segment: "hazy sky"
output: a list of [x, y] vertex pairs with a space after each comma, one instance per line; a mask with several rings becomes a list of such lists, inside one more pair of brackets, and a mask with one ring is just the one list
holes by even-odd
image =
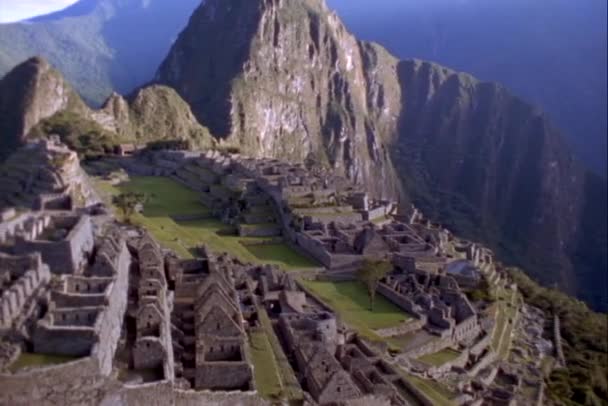
[[77, 2], [77, 0], [0, 0], [0, 23], [19, 21], [25, 19], [48, 13], [62, 9], [72, 4]]

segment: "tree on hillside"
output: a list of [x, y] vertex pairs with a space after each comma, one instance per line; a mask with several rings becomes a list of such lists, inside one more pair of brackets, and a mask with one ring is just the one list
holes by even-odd
[[368, 292], [370, 303], [370, 308], [373, 312], [376, 290], [381, 279], [387, 275], [392, 269], [392, 264], [385, 260], [370, 260], [366, 259], [362, 265], [358, 272], [358, 278], [366, 287]]
[[145, 194], [141, 193], [132, 192], [128, 192], [115, 196], [113, 199], [113, 204], [120, 210], [125, 221], [130, 222], [132, 216], [135, 212], [138, 206], [145, 204], [148, 198]]

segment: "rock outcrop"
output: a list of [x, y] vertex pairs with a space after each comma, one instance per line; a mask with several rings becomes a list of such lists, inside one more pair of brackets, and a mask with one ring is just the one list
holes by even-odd
[[166, 86], [152, 85], [138, 90], [131, 96], [126, 99], [115, 93], [108, 99], [102, 108], [92, 114], [92, 118], [104, 128], [109, 131], [116, 134], [121, 140], [128, 140], [140, 143], [168, 139], [187, 139], [192, 141], [194, 146], [205, 147], [211, 145], [212, 138], [208, 130], [199, 124], [187, 103], [172, 89]]
[[0, 159], [4, 157], [23, 141], [29, 132], [39, 121], [49, 117], [60, 111], [68, 109], [77, 112], [86, 114], [88, 109], [71, 87], [63, 78], [61, 74], [50, 66], [44, 59], [36, 57], [28, 60], [7, 74], [0, 82]]
[[[606, 252], [595, 241], [606, 241], [605, 212], [595, 201], [605, 201], [605, 182], [595, 180], [576, 162], [560, 135], [541, 113], [496, 84], [485, 83], [435, 64], [418, 61], [398, 61], [379, 46], [357, 41], [321, 0], [209, 0], [194, 13], [187, 28], [183, 31], [157, 73], [157, 81], [174, 87], [189, 104], [200, 121], [209, 127], [213, 134], [240, 145], [244, 152], [257, 156], [279, 157], [302, 161], [310, 157], [331, 167], [378, 195], [414, 201], [433, 217], [463, 235], [486, 242], [506, 260], [523, 266], [546, 283], [557, 283], [597, 306], [607, 302], [601, 288], [606, 281]], [[589, 217], [599, 219], [598, 230], [590, 234]]]

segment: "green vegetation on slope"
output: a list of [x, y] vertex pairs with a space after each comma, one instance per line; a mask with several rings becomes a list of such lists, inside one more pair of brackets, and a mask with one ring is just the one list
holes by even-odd
[[88, 159], [97, 158], [113, 151], [115, 144], [114, 135], [103, 129], [99, 124], [80, 115], [72, 112], [62, 111], [47, 119], [43, 120], [31, 130], [30, 137], [37, 138], [50, 135], [59, 135], [62, 141], [71, 149], [77, 152], [81, 158]]
[[584, 303], [556, 290], [541, 287], [522, 272], [513, 268], [510, 273], [523, 295], [526, 302], [543, 310], [550, 319], [555, 313], [560, 317], [563, 348], [568, 368], [554, 370], [547, 380], [547, 395], [554, 403], [566, 405], [578, 404], [589, 405], [608, 405], [608, 315], [592, 312]]
[[156, 69], [166, 55], [175, 37], [186, 24], [193, 10], [200, 5], [200, 0], [158, 0], [147, 2], [136, 2], [120, 0], [82, 0], [66, 10], [48, 16], [38, 17], [32, 22], [0, 25], [0, 77], [22, 61], [34, 55], [43, 56], [59, 69], [85, 99], [98, 106], [114, 91], [126, 93], [151, 80]]

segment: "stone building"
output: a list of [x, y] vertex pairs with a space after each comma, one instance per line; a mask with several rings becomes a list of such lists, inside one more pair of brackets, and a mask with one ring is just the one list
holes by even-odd
[[35, 305], [39, 298], [45, 293], [51, 278], [49, 267], [42, 262], [40, 254], [36, 253], [22, 256], [13, 256], [0, 253], [0, 331], [6, 331], [12, 328], [17, 329], [31, 316], [35, 309]]
[[52, 290], [47, 312], [36, 324], [32, 336], [34, 351], [38, 353], [64, 355], [79, 357], [96, 356], [103, 371], [111, 370], [112, 358], [118, 344], [123, 319], [126, 308], [129, 265], [131, 258], [125, 242], [118, 232], [110, 232], [101, 242], [99, 250], [109, 252], [113, 269], [112, 276], [96, 274], [96, 264], [84, 268], [80, 274], [64, 275], [60, 277], [60, 283]]
[[82, 268], [87, 264], [94, 247], [94, 237], [90, 218], [86, 215], [77, 216], [69, 212], [65, 213], [48, 214], [32, 217], [25, 223], [22, 230], [15, 235], [15, 241], [11, 249], [14, 254], [19, 255], [35, 252], [41, 253], [42, 260], [50, 266], [52, 272], [56, 274], [72, 274], [82, 272]]
[[378, 287], [378, 293], [382, 295], [411, 315], [424, 322], [424, 327], [427, 332], [439, 339], [428, 340], [420, 340], [419, 344], [412, 344], [405, 352], [411, 356], [419, 357], [425, 354], [435, 352], [447, 347], [472, 344], [482, 333], [480, 321], [476, 310], [451, 276], [420, 271], [411, 272], [403, 271], [396, 271], [382, 279]]
[[161, 380], [165, 379], [174, 380], [174, 361], [171, 334], [171, 322], [170, 318], [171, 306], [171, 300], [167, 287], [164, 256], [159, 246], [146, 232], [139, 243], [137, 251], [139, 276], [137, 291], [137, 309], [135, 317], [136, 333], [135, 342], [132, 350], [133, 364], [134, 368], [139, 371], [149, 370]]
[[279, 327], [286, 342], [285, 348], [289, 350], [295, 359], [299, 372], [306, 385], [311, 396], [320, 404], [330, 404], [360, 397], [362, 393], [352, 379], [349, 373], [344, 369], [335, 356], [339, 346], [344, 339], [342, 335], [338, 334], [336, 318], [328, 313], [308, 314], [302, 315], [285, 313], [279, 317]]
[[186, 380], [190, 386], [198, 390], [250, 390], [253, 386], [253, 374], [248, 356], [248, 345], [241, 308], [241, 300], [234, 283], [234, 273], [239, 266], [226, 256], [217, 257], [209, 255], [201, 261], [183, 262], [176, 276], [175, 303], [172, 318], [175, 327], [173, 331], [173, 340], [176, 368], [176, 378]]

